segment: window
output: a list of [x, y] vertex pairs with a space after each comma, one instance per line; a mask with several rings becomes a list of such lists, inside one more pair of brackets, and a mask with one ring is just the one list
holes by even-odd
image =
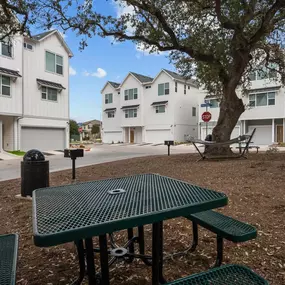
[[176, 81], [175, 83], [175, 91], [176, 93], [178, 89], [178, 85], [177, 87], [178, 83]]
[[275, 98], [276, 92], [272, 92], [273, 91], [269, 92], [265, 92], [254, 94], [249, 94], [249, 105], [250, 107], [261, 106], [266, 106], [275, 105]]
[[149, 85], [148, 85], [144, 88], [149, 89], [152, 87]]
[[125, 96], [125, 100], [133, 100], [138, 98], [138, 89], [136, 88], [132, 89], [129, 89], [124, 91]]
[[111, 111], [107, 113], [108, 118], [114, 118], [115, 116], [115, 111]]
[[188, 85], [188, 90], [190, 90], [190, 85]]
[[263, 70], [253, 71], [249, 73], [249, 79], [252, 81], [258, 80], [269, 79], [276, 78], [277, 76], [277, 71], [275, 70], [270, 70], [273, 69], [277, 69], [277, 65], [275, 64], [269, 64], [269, 68], [264, 67]]
[[184, 94], [186, 94], [186, 85], [184, 85]]
[[113, 94], [111, 93], [107, 94], [105, 94], [105, 104], [108, 104], [113, 103]]
[[23, 44], [25, 49], [31, 50], [32, 52], [33, 48], [33, 45], [28, 43], [24, 42], [24, 44]]
[[63, 75], [63, 57], [50, 52], [46, 51], [46, 70], [50, 72], [56, 73], [62, 75]]
[[56, 102], [57, 100], [57, 89], [50, 88], [48, 87], [43, 86], [41, 87], [42, 91], [42, 99], [44, 100]]
[[163, 84], [158, 84], [158, 96], [165, 95], [169, 95], [169, 83], [161, 83]]
[[195, 117], [196, 117], [196, 107], [192, 107], [192, 116]]
[[165, 113], [165, 105], [159, 105], [161, 106], [156, 106], [155, 109], [156, 109], [156, 113]]
[[125, 118], [136, 118], [137, 116], [137, 109], [129, 109], [125, 110]]
[[1, 75], [3, 76], [0, 75], [0, 95], [5, 96], [11, 96], [11, 84], [10, 77], [5, 76]]
[[0, 43], [0, 54], [4, 56], [11, 57], [12, 57], [12, 48], [13, 46], [10, 39], [8, 38], [4, 38]]
[[205, 100], [205, 104], [206, 103], [210, 104], [210, 108], [215, 108], [219, 107], [219, 101], [216, 99], [208, 99], [210, 100]]

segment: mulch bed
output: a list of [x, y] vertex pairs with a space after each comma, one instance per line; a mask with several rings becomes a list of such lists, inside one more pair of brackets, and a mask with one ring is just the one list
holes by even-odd
[[[250, 267], [269, 281], [273, 285], [285, 284], [285, 154], [269, 154], [250, 155], [248, 160], [197, 162], [197, 155], [179, 155], [139, 158], [81, 168], [77, 170], [78, 181], [85, 181], [143, 173], [157, 173], [191, 182], [198, 185], [226, 193], [229, 198], [229, 205], [220, 210], [224, 213], [254, 225], [258, 230], [258, 236], [255, 240], [237, 245], [229, 242], [225, 242], [225, 263], [236, 263], [246, 265]], [[75, 248], [73, 244], [67, 244], [55, 247], [45, 248], [38, 248], [33, 245], [32, 231], [31, 202], [15, 199], [15, 195], [20, 193], [20, 179], [0, 183], [0, 213], [1, 221], [0, 234], [16, 232], [19, 234], [19, 256], [18, 261], [17, 284], [68, 284], [77, 277], [78, 268]], [[198, 272], [207, 270], [215, 261], [215, 235], [201, 228], [200, 233], [200, 243], [195, 253], [174, 257], [165, 262], [164, 271], [167, 280], [172, 280]], [[184, 250], [190, 245], [192, 237], [191, 223], [185, 219], [181, 218], [164, 222], [164, 249], [166, 253]], [[136, 261], [131, 264], [118, 263], [111, 268], [111, 284], [151, 284], [151, 268], [147, 267], [140, 261]], [[71, 183], [71, 171], [64, 171], [50, 174], [51, 186]], [[148, 251], [151, 245], [150, 234], [150, 227], [146, 228], [146, 239]], [[115, 235], [119, 242], [124, 238], [124, 232], [120, 232]], [[93, 242], [97, 244], [96, 237]]]

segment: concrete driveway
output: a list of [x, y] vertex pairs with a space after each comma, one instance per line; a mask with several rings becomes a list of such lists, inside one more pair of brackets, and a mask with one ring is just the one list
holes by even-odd
[[[78, 158], [76, 161], [76, 167], [80, 167], [125, 159], [147, 156], [156, 155], [162, 155], [167, 154], [167, 147], [163, 145], [155, 146], [146, 145], [142, 146], [138, 145], [97, 145], [89, 152], [85, 152], [84, 158]], [[17, 159], [0, 161], [0, 181], [8, 180], [18, 178], [20, 178], [20, 163], [22, 158]], [[50, 161], [50, 171], [53, 172], [67, 169], [71, 169], [71, 160], [63, 157], [63, 153], [58, 155], [46, 156], [46, 159]], [[194, 146], [186, 146], [182, 145], [180, 146], [171, 147], [171, 153], [175, 154], [184, 153], [191, 153], [195, 152]]]

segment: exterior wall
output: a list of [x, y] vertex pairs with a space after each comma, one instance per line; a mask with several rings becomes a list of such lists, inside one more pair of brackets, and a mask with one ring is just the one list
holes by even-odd
[[[0, 121], [2, 121], [2, 134], [0, 136], [0, 140], [1, 138], [3, 143], [2, 148], [5, 150], [9, 151], [14, 150], [14, 118], [10, 116], [0, 116]], [[3, 134], [4, 135], [2, 139], [2, 135]]]
[[69, 121], [67, 120], [61, 120], [45, 119], [27, 118], [27, 117], [19, 120], [19, 138], [18, 136], [19, 149], [21, 149], [21, 144], [20, 146], [21, 138], [21, 129], [23, 126], [30, 127], [49, 128], [58, 128], [65, 129], [66, 133], [66, 140], [65, 144], [67, 148], [69, 145]]
[[[118, 113], [120, 112], [121, 118], [121, 125], [122, 127], [131, 126], [135, 127], [136, 126], [143, 126], [144, 124], [144, 116], [143, 118], [144, 110], [144, 92], [142, 84], [136, 79], [133, 76], [129, 75], [126, 79], [122, 85], [120, 89], [120, 108], [124, 106], [136, 105], [140, 105], [137, 110], [137, 117], [135, 118], [125, 118], [125, 111], [120, 109], [119, 108]], [[125, 100], [124, 95], [125, 90], [130, 89], [134, 89], [132, 88], [137, 88], [138, 90], [138, 99], [130, 100]]]
[[[22, 78], [17, 78], [14, 82], [11, 78], [11, 97], [1, 96], [0, 94], [0, 114], [7, 115], [22, 115]], [[13, 47], [12, 50], [12, 58], [0, 55], [0, 67], [1, 67], [13, 70], [18, 71], [20, 75], [23, 75], [23, 70], [22, 61], [23, 57], [22, 54], [23, 50], [22, 48], [23, 44], [23, 40], [21, 36], [15, 36], [12, 40]]]
[[[33, 52], [24, 48], [24, 86], [23, 90], [24, 102], [24, 115], [27, 116], [53, 118], [63, 118], [68, 119], [69, 117], [69, 64], [69, 59], [68, 54], [56, 35], [54, 34], [39, 42], [34, 43], [34, 47]], [[37, 78], [57, 83], [62, 84], [66, 89], [58, 93], [58, 102], [52, 102], [41, 99], [41, 90], [38, 85], [36, 80]], [[57, 54], [63, 56], [63, 76], [46, 71], [45, 51], [49, 51]]]

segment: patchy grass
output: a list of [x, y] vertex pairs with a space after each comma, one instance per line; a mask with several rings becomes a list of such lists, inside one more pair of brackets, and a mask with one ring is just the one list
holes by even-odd
[[[224, 248], [224, 262], [246, 265], [268, 280], [270, 285], [278, 285], [285, 284], [285, 174], [285, 154], [280, 153], [272, 154], [250, 154], [248, 160], [206, 161], [196, 163], [198, 156], [189, 154], [138, 158], [96, 165], [77, 169], [78, 182], [117, 177], [143, 173], [156, 173], [179, 179], [211, 189], [225, 193], [229, 199], [228, 205], [219, 210], [225, 214], [251, 224], [257, 228], [258, 236], [255, 240], [238, 244], [225, 241]], [[18, 260], [17, 285], [31, 285], [48, 284], [61, 285], [70, 284], [78, 275], [78, 264], [75, 247], [72, 243], [46, 248], [38, 248], [33, 243], [32, 220], [32, 205], [30, 201], [15, 199], [15, 195], [19, 194], [21, 181], [17, 180], [0, 182], [0, 198], [1, 202], [0, 211], [1, 221], [0, 234], [16, 232], [19, 234], [19, 256]], [[216, 254], [216, 244], [215, 235], [210, 232], [199, 228], [199, 245], [196, 252], [170, 259], [164, 262], [164, 275], [169, 281], [195, 273], [207, 270], [214, 263]], [[146, 266], [140, 261], [135, 261], [131, 264], [119, 262], [112, 266], [110, 274], [111, 285], [144, 285], [151, 284], [151, 268]], [[191, 244], [192, 236], [191, 222], [183, 218], [164, 221], [164, 250], [166, 254], [184, 250]], [[70, 170], [50, 174], [50, 182], [51, 186], [68, 184], [72, 183]], [[147, 226], [145, 232], [146, 249], [148, 253], [151, 248], [151, 229]], [[122, 245], [126, 230], [115, 233], [116, 242]], [[100, 264], [97, 253], [95, 262], [97, 269]], [[94, 245], [98, 247], [98, 239], [94, 237]]]
[[24, 156], [26, 152], [18, 150], [16, 151], [8, 151], [9, 153], [19, 156]]

